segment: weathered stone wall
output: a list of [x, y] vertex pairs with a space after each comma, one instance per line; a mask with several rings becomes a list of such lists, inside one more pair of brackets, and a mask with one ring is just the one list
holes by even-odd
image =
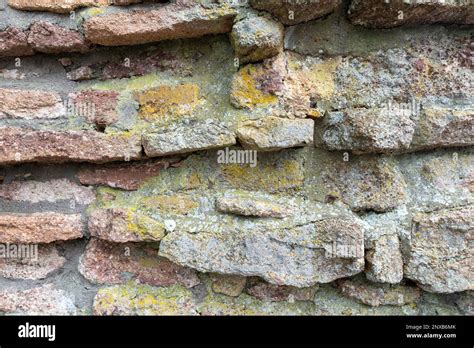
[[[199, 315], [250, 314], [352, 315], [363, 314], [473, 314], [474, 200], [474, 40], [474, 5], [469, 1], [218, 0], [214, 1], [8, 0], [0, 0], [0, 245], [0, 313], [55, 314], [195, 314]], [[6, 256], [4, 249], [26, 245], [38, 251], [37, 258]]]

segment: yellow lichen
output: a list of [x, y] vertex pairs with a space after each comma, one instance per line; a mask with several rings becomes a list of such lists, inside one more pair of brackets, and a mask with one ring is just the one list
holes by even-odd
[[199, 93], [199, 88], [197, 85], [188, 83], [174, 86], [165, 85], [157, 87], [153, 89], [135, 93], [136, 98], [140, 106], [140, 117], [146, 120], [153, 120], [168, 117], [188, 115], [200, 104]]
[[303, 184], [304, 178], [302, 167], [300, 163], [294, 160], [286, 160], [281, 163], [260, 165], [254, 168], [237, 164], [223, 165], [221, 171], [224, 178], [232, 187], [251, 190], [265, 190], [271, 192], [281, 191], [298, 188]]
[[234, 105], [238, 107], [252, 108], [256, 106], [263, 106], [277, 103], [278, 99], [276, 96], [258, 89], [256, 79], [260, 77], [264, 77], [266, 73], [262, 67], [252, 65], [248, 65], [239, 70], [239, 71], [234, 78], [232, 85], [231, 100]]
[[173, 196], [161, 195], [143, 198], [141, 201], [141, 205], [147, 208], [155, 209], [167, 213], [171, 213], [178, 214], [182, 215], [187, 214], [199, 206], [199, 204], [188, 196], [180, 194], [172, 195]]

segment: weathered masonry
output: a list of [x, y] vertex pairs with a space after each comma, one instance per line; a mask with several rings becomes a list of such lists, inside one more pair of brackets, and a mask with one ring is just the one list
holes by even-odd
[[[470, 1], [334, 0], [309, 1], [261, 0], [144, 1], [138, 0], [6, 0], [0, 11], [0, 314], [199, 315], [295, 314], [300, 315], [414, 315], [473, 315], [474, 201], [474, 5]], [[239, 150], [254, 155], [256, 161], [234, 159]], [[35, 250], [35, 258], [19, 251]], [[217, 159], [224, 149], [225, 160]]]

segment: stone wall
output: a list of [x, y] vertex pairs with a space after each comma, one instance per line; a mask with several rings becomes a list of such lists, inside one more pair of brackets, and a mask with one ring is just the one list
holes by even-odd
[[[474, 73], [474, 6], [470, 1], [214, 0], [199, 1], [77, 0], [0, 0], [0, 277], [0, 313], [130, 315], [174, 314], [209, 315], [233, 314], [362, 315], [460, 315], [473, 314], [474, 200]], [[24, 246], [37, 251], [37, 257], [5, 255]]]

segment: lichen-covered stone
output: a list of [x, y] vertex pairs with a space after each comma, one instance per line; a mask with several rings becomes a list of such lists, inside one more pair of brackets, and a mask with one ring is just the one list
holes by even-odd
[[75, 239], [82, 238], [84, 228], [80, 214], [65, 214], [50, 212], [42, 213], [4, 213], [0, 214], [0, 243], [23, 243], [27, 244], [42, 243], [49, 243], [55, 241]]
[[12, 315], [74, 315], [78, 313], [74, 302], [74, 298], [63, 290], [57, 288], [52, 284], [48, 284], [24, 290], [7, 289], [0, 292], [0, 311]]
[[231, 30], [236, 11], [227, 5], [211, 6], [204, 7], [199, 4], [193, 6], [177, 4], [171, 4], [155, 10], [114, 13], [89, 18], [85, 21], [84, 28], [86, 38], [94, 43], [107, 46], [112, 46], [138, 44], [174, 39], [189, 38], [194, 38], [209, 34], [227, 33]]
[[385, 283], [396, 284], [401, 282], [403, 278], [403, 262], [398, 235], [384, 235], [373, 242], [373, 249], [366, 251], [367, 268], [365, 272], [368, 279], [373, 282], [380, 283]]
[[28, 33], [21, 30], [21, 29], [14, 27], [9, 27], [4, 30], [0, 30], [0, 57], [15, 57], [26, 56], [34, 54], [33, 50], [28, 44]]
[[228, 129], [225, 125], [211, 119], [201, 122], [197, 122], [178, 124], [173, 125], [169, 127], [158, 129], [150, 133], [145, 134], [143, 138], [143, 145], [146, 155], [152, 157], [170, 155], [210, 149], [234, 145], [236, 141], [234, 133]]
[[35, 51], [45, 53], [56, 54], [66, 52], [79, 52], [84, 53], [90, 50], [91, 48], [89, 44], [79, 32], [47, 22], [36, 22], [31, 26], [28, 38], [28, 43]]
[[165, 228], [163, 224], [130, 209], [118, 208], [100, 208], [92, 210], [88, 221], [88, 225], [91, 236], [110, 241], [119, 243], [147, 241], [151, 242], [161, 240], [165, 234]]
[[415, 129], [415, 124], [407, 113], [391, 113], [385, 109], [362, 109], [351, 109], [343, 111], [331, 112], [316, 126], [316, 145], [323, 146], [329, 150], [350, 151], [357, 154], [366, 153], [379, 153], [401, 151], [408, 149], [411, 143]]
[[[381, 158], [374, 158], [360, 157], [349, 158], [347, 162], [340, 158], [329, 157], [323, 162], [328, 164], [318, 170], [321, 176], [318, 182], [326, 187], [327, 194], [326, 199], [340, 199], [355, 211], [374, 210], [372, 211], [382, 212], [391, 210], [405, 202], [407, 197], [407, 185], [402, 174], [392, 160]], [[319, 166], [322, 164], [314, 164]]]
[[[32, 280], [43, 279], [52, 273], [60, 269], [65, 264], [66, 259], [58, 254], [57, 247], [53, 244], [42, 245], [32, 246], [29, 247], [30, 252], [25, 254], [21, 253], [15, 257], [12, 256], [8, 258], [3, 257], [3, 252], [0, 261], [0, 276], [9, 279], [27, 279]], [[15, 245], [14, 247], [21, 250], [22, 246]], [[4, 248], [8, 248], [13, 247], [10, 245], [5, 245]], [[32, 253], [31, 248], [37, 248]]]
[[93, 312], [96, 315], [197, 315], [196, 305], [191, 292], [178, 286], [166, 287], [153, 287], [145, 285], [134, 286], [132, 285], [118, 285], [99, 289], [94, 299]]
[[382, 305], [400, 306], [411, 303], [415, 303], [419, 301], [421, 296], [421, 292], [419, 288], [401, 285], [385, 285], [370, 283], [357, 279], [352, 280], [346, 279], [336, 281], [337, 286], [342, 293], [346, 296], [353, 298], [362, 303], [375, 307]]
[[474, 144], [474, 107], [468, 105], [432, 105], [428, 104], [423, 106], [422, 112], [417, 122], [416, 128], [410, 148], [410, 150], [423, 150], [440, 147], [463, 146], [469, 146]]
[[430, 213], [418, 213], [413, 219], [410, 246], [406, 256], [404, 275], [408, 278], [414, 280], [424, 289], [431, 292], [444, 293], [450, 293], [468, 290], [473, 290], [472, 273], [473, 252], [472, 241], [472, 234], [474, 230], [474, 209], [472, 205], [463, 207], [441, 210]]
[[13, 127], [0, 128], [0, 164], [12, 164], [26, 162], [89, 162], [100, 163], [121, 160], [137, 159], [141, 157], [141, 145], [139, 136], [126, 134], [122, 135], [110, 135], [92, 131], [37, 131]]
[[295, 226], [271, 228], [271, 222], [255, 223], [252, 228], [228, 225], [225, 231], [220, 232], [215, 229], [194, 233], [185, 230], [182, 226], [164, 237], [160, 244], [160, 254], [179, 264], [194, 268], [200, 271], [247, 276], [259, 276], [271, 283], [279, 285], [290, 285], [300, 287], [310, 286], [320, 282], [323, 283], [361, 272], [364, 264], [363, 255], [363, 229], [356, 218], [328, 206], [313, 205], [309, 216]]
[[268, 63], [264, 64], [249, 64], [240, 69], [235, 75], [233, 79], [230, 97], [231, 102], [235, 107], [240, 108], [252, 109], [258, 107], [267, 107], [278, 103], [278, 99], [276, 93], [281, 89], [283, 82], [283, 78], [280, 72], [267, 66]]
[[27, 120], [40, 119], [54, 119], [66, 117], [66, 109], [62, 102], [60, 95], [54, 92], [35, 90], [26, 90], [8, 89], [0, 88], [0, 99], [3, 101], [0, 105], [0, 119], [23, 119]]
[[278, 0], [251, 0], [250, 3], [255, 9], [268, 11], [281, 22], [286, 25], [293, 25], [322, 17], [334, 11], [341, 2], [340, 0], [321, 0], [317, 1], [309, 0], [296, 1]]
[[199, 87], [194, 84], [181, 84], [174, 86], [164, 85], [153, 89], [134, 93], [140, 106], [140, 114], [141, 118], [151, 121], [157, 119], [179, 117], [192, 114], [193, 110], [200, 104]]
[[211, 274], [212, 284], [212, 290], [216, 293], [218, 293], [233, 297], [239, 296], [242, 292], [246, 284], [246, 277], [231, 275], [216, 274]]
[[267, 117], [256, 121], [247, 121], [240, 125], [236, 132], [239, 142], [245, 148], [263, 151], [267, 151], [278, 150], [283, 148], [287, 148], [305, 146], [313, 143], [314, 129], [314, 121], [310, 119], [295, 119], [293, 120], [275, 117]]
[[12, 7], [20, 10], [35, 11], [47, 11], [57, 13], [67, 13], [81, 7], [94, 6], [101, 6], [110, 4], [112, 0], [44, 0], [8, 0], [8, 5]]
[[220, 212], [246, 216], [264, 217], [279, 218], [283, 218], [292, 214], [292, 210], [282, 205], [268, 201], [252, 198], [251, 195], [232, 195], [232, 194], [216, 199], [216, 207]]
[[88, 244], [79, 264], [79, 271], [85, 278], [94, 283], [111, 285], [114, 284], [122, 284], [132, 280], [138, 283], [159, 286], [168, 286], [176, 284], [180, 284], [189, 288], [199, 284], [200, 281], [195, 271], [175, 264], [164, 258], [158, 256], [158, 252], [156, 249], [134, 243], [110, 243], [99, 239], [93, 238]]
[[474, 5], [468, 1], [452, 1], [436, 0], [432, 1], [402, 0], [393, 0], [389, 1], [377, 0], [353, 0], [349, 9], [349, 17], [353, 24], [376, 28], [390, 28], [402, 25], [417, 25], [437, 23], [441, 23], [450, 24], [454, 23], [461, 24], [474, 24]]
[[250, 16], [239, 21], [233, 26], [231, 36], [231, 42], [237, 56], [242, 63], [255, 62], [272, 57], [282, 52], [284, 33], [284, 29], [281, 24], [265, 17], [261, 16]]
[[27, 202], [32, 203], [47, 202], [56, 203], [54, 202], [66, 201], [73, 202], [79, 205], [87, 205], [91, 203], [95, 200], [95, 194], [93, 190], [89, 188], [81, 186], [67, 179], [55, 179], [44, 182], [31, 180], [27, 181], [13, 181], [12, 183], [0, 185], [0, 197], [9, 200]]

